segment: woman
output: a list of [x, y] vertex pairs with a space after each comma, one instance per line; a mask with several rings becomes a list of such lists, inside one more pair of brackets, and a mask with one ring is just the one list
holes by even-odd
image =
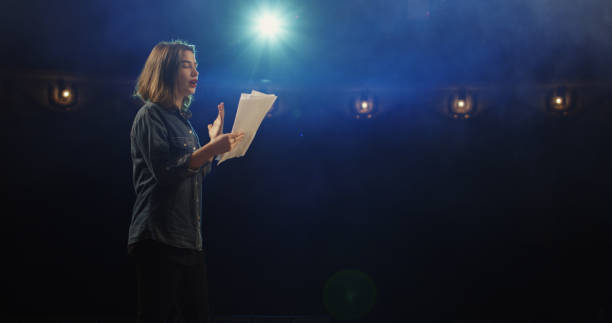
[[138, 299], [137, 314], [139, 322], [171, 322], [183, 320], [190, 322], [208, 322], [208, 308], [206, 274], [201, 228], [202, 201], [202, 179], [210, 170], [214, 156], [231, 151], [242, 138], [243, 134], [223, 134], [224, 105], [219, 103], [217, 119], [207, 127], [211, 141], [202, 146], [189, 120], [191, 113], [188, 109], [197, 86], [198, 74], [194, 46], [181, 41], [159, 42], [152, 50], [138, 79], [135, 94], [143, 100], [144, 104], [136, 114], [131, 131], [131, 154], [133, 165], [133, 181], [136, 195], [128, 237], [128, 252], [133, 258], [136, 266]]

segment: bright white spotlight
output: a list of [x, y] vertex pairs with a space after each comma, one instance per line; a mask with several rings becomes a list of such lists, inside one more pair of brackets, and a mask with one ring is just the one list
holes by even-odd
[[66, 90], [68, 89], [64, 90], [62, 93], [62, 95], [64, 98], [68, 98], [72, 95], [71, 94], [70, 90]]
[[368, 102], [366, 101], [362, 101], [361, 105], [361, 109], [363, 110], [367, 110], [368, 108]]
[[283, 30], [283, 21], [279, 18], [277, 14], [271, 13], [265, 13], [257, 20], [257, 24], [256, 28], [257, 32], [261, 34], [264, 38], [273, 39], [279, 36], [279, 35]]

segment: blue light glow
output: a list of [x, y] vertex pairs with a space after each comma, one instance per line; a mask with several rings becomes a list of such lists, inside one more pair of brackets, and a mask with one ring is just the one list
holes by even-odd
[[274, 12], [265, 12], [257, 16], [259, 16], [256, 20], [255, 26], [255, 30], [261, 39], [262, 38], [268, 40], [275, 40], [281, 37], [285, 32], [285, 24], [283, 20], [278, 13]]

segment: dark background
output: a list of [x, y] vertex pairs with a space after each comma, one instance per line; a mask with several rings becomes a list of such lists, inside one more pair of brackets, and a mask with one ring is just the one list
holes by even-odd
[[[366, 274], [375, 287], [375, 306], [359, 320], [371, 322], [400, 321], [445, 322], [463, 319], [605, 321], [612, 316], [610, 249], [612, 245], [610, 211], [612, 91], [612, 3], [602, 0], [330, 1], [110, 1], [8, 1], [1, 4], [2, 79], [3, 211], [5, 244], [3, 284], [7, 317], [131, 317], [135, 310], [135, 278], [125, 250], [133, 200], [129, 138], [131, 123], [140, 103], [131, 97], [135, 81], [152, 47], [160, 40], [183, 39], [197, 45], [200, 77], [191, 120], [204, 143], [208, 139], [205, 125], [214, 119], [217, 102], [224, 101], [227, 110], [226, 131], [231, 130], [240, 93], [254, 89], [279, 95], [270, 117], [264, 120], [246, 157], [221, 164], [205, 181], [204, 233], [207, 244], [211, 307], [216, 315], [337, 315], [323, 290], [334, 274], [349, 268]], [[266, 44], [252, 38], [248, 31], [255, 11], [268, 6], [286, 14], [288, 33], [284, 39]], [[477, 95], [479, 111], [469, 120], [456, 120], [441, 112], [450, 93], [464, 86]], [[61, 78], [78, 86], [79, 102], [71, 112], [51, 107], [46, 91]], [[577, 104], [567, 117], [546, 110], [547, 97], [558, 85], [573, 89]], [[356, 119], [351, 104], [361, 96], [374, 96], [377, 106], [371, 119]], [[351, 281], [345, 291], [367, 300], [371, 295], [361, 281]]]

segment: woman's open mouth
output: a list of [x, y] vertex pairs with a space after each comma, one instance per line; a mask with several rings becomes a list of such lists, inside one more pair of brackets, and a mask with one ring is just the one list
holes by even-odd
[[190, 83], [190, 87], [195, 88], [197, 85], [197, 80], [193, 80], [188, 83]]

